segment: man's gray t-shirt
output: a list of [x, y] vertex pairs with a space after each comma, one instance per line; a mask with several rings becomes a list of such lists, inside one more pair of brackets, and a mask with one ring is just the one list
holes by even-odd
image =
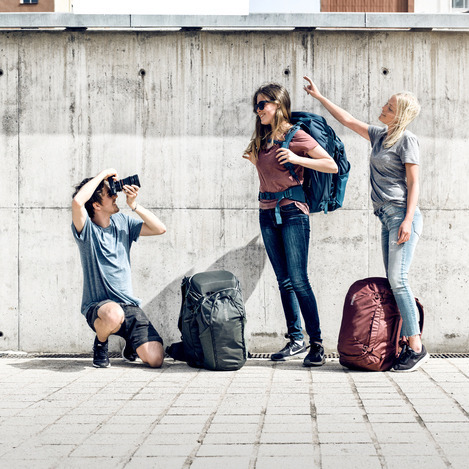
[[72, 222], [72, 231], [80, 253], [84, 279], [81, 312], [84, 316], [92, 304], [108, 299], [117, 302], [140, 306], [141, 301], [133, 295], [130, 264], [130, 250], [132, 242], [138, 240], [143, 222], [118, 212], [110, 217], [110, 225], [105, 229], [93, 223], [88, 216], [82, 231], [79, 235]]
[[370, 162], [370, 166], [371, 196], [375, 213], [380, 207], [389, 202], [394, 205], [406, 207], [407, 203], [407, 188], [405, 163], [415, 164], [419, 164], [419, 145], [417, 137], [407, 129], [403, 134], [401, 138], [390, 148], [384, 148], [383, 143], [387, 135], [387, 128], [369, 125], [368, 132], [372, 147]]

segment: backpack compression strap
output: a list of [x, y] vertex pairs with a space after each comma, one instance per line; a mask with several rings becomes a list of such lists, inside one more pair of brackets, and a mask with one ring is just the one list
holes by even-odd
[[[277, 203], [275, 209], [275, 213], [276, 221], [278, 225], [282, 224], [282, 220], [280, 212], [280, 208], [279, 204], [282, 199], [288, 199], [302, 202], [306, 201], [303, 189], [298, 177], [294, 170], [294, 166], [290, 163], [284, 163], [284, 167], [288, 169], [293, 178], [297, 181], [299, 185], [291, 187], [290, 188], [280, 192], [259, 192], [258, 200], [272, 200], [276, 199]], [[300, 125], [298, 124], [292, 127], [286, 135], [284, 140], [281, 144], [281, 148], [288, 148], [296, 132], [300, 129]]]

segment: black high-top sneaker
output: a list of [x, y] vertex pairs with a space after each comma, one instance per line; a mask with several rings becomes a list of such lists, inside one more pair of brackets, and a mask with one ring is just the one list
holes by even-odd
[[96, 335], [93, 350], [94, 353], [93, 358], [93, 366], [99, 368], [105, 368], [110, 367], [110, 362], [108, 356], [108, 341], [104, 342], [100, 342]]
[[305, 358], [303, 364], [305, 367], [321, 366], [326, 362], [325, 357], [323, 345], [315, 343], [311, 343], [310, 350], [308, 354]]

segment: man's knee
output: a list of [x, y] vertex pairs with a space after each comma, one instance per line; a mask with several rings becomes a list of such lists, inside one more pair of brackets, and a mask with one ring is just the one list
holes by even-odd
[[109, 328], [114, 329], [119, 326], [123, 323], [125, 317], [124, 312], [121, 306], [114, 302], [108, 302], [99, 308], [98, 313], [98, 318], [104, 322]]
[[141, 345], [136, 350], [137, 354], [143, 362], [154, 368], [158, 368], [162, 366], [164, 359], [164, 351], [163, 347], [161, 343], [156, 341], [151, 341]]
[[148, 362], [146, 362], [150, 367], [155, 368], [159, 368], [163, 365], [164, 357], [163, 355], [160, 356], [151, 358]]

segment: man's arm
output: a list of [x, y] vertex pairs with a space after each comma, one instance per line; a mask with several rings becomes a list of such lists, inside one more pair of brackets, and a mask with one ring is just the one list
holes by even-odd
[[143, 221], [143, 224], [140, 233], [141, 236], [147, 236], [160, 235], [166, 233], [166, 226], [160, 221], [158, 217], [148, 210], [146, 209], [136, 202], [137, 194], [138, 196], [139, 187], [135, 185], [130, 186], [124, 184], [123, 189], [127, 197], [127, 204], [134, 212], [138, 214]]
[[98, 186], [104, 179], [113, 176], [117, 178], [117, 172], [111, 168], [102, 171], [96, 176], [85, 184], [74, 197], [72, 201], [72, 220], [76, 230], [80, 234], [86, 222], [87, 214], [85, 207], [86, 202], [90, 199]]

